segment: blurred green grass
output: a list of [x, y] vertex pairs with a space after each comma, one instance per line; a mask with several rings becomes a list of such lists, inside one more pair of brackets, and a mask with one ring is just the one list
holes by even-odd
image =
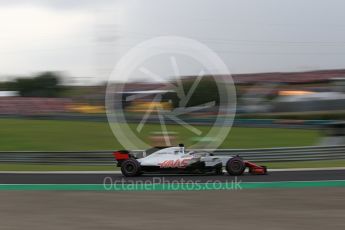
[[[104, 122], [71, 121], [49, 120], [11, 119], [0, 119], [0, 151], [73, 151], [96, 150], [111, 150], [123, 148], [114, 136], [108, 124]], [[219, 148], [258, 148], [281, 147], [307, 146], [316, 144], [320, 135], [317, 130], [288, 129], [276, 128], [251, 128], [233, 127], [228, 137]], [[174, 125], [167, 125], [169, 131], [173, 131], [178, 133], [178, 141], [187, 144], [191, 144], [194, 136], [191, 132], [180, 126]], [[156, 124], [146, 124], [140, 135], [147, 140], [150, 133], [162, 131], [160, 125]], [[210, 128], [206, 126], [198, 126], [199, 129], [204, 132]], [[131, 129], [135, 129], [137, 125], [131, 124]]]

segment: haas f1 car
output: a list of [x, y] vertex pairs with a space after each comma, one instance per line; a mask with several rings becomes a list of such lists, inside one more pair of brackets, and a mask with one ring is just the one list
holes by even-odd
[[267, 168], [264, 166], [260, 166], [245, 160], [238, 156], [215, 156], [213, 153], [200, 151], [186, 151], [182, 143], [177, 147], [171, 147], [160, 149], [147, 156], [144, 151], [145, 157], [138, 159], [132, 155], [129, 151], [123, 150], [114, 152], [113, 154], [117, 163], [117, 166], [121, 168], [122, 174], [127, 177], [133, 177], [142, 175], [144, 173], [183, 173], [202, 174], [213, 173], [219, 175], [223, 174], [223, 168], [225, 168], [228, 174], [234, 176], [238, 176], [243, 174], [246, 168], [248, 168], [250, 174], [259, 175], [263, 175], [267, 174]]

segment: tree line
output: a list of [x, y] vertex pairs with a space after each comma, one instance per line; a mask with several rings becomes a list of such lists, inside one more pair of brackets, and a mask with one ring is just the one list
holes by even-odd
[[5, 91], [17, 91], [21, 97], [57, 97], [61, 94], [62, 87], [60, 84], [60, 76], [53, 72], [45, 72], [29, 78], [19, 78], [14, 81], [0, 83], [0, 90]]

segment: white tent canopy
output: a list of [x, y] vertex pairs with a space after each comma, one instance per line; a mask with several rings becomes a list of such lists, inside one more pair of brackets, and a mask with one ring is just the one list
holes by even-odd
[[0, 91], [0, 97], [14, 97], [19, 95], [17, 91]]

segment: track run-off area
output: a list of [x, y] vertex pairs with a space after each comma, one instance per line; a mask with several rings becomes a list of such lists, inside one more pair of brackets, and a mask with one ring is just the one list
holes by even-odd
[[114, 191], [143, 190], [228, 190], [241, 189], [264, 188], [290, 188], [313, 187], [345, 187], [345, 169], [329, 169], [327, 170], [305, 170], [269, 171], [268, 175], [252, 175], [246, 174], [236, 177], [230, 176], [226, 174], [218, 176], [214, 175], [167, 175], [153, 174], [130, 178], [123, 177], [119, 172], [20, 172], [0, 172], [0, 190], [98, 190], [116, 190]]

